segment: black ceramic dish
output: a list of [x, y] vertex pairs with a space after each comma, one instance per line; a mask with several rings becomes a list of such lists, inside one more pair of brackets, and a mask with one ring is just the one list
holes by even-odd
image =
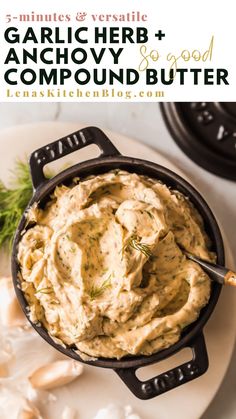
[[208, 171], [227, 179], [236, 180], [236, 155], [235, 151], [236, 143], [236, 103], [232, 102], [225, 102], [221, 103], [215, 102], [163, 102], [160, 104], [163, 117], [169, 131], [175, 141], [185, 154], [197, 164], [201, 166]]
[[[219, 264], [224, 265], [224, 251], [222, 239], [217, 223], [207, 204], [195, 189], [178, 175], [163, 167], [148, 161], [122, 156], [102, 131], [94, 127], [89, 127], [74, 133], [39, 149], [30, 156], [30, 165], [34, 189], [34, 195], [29, 206], [36, 202], [43, 206], [56, 186], [62, 183], [69, 183], [73, 177], [78, 176], [82, 178], [92, 174], [104, 173], [112, 169], [118, 168], [152, 177], [162, 181], [170, 187], [178, 190], [190, 198], [192, 202], [202, 215], [205, 223], [205, 228], [212, 241], [212, 248], [217, 254]], [[212, 291], [208, 305], [202, 310], [199, 319], [184, 330], [180, 340], [169, 348], [150, 356], [138, 356], [122, 358], [122, 360], [99, 358], [93, 361], [83, 361], [73, 348], [64, 348], [53, 341], [44, 328], [38, 325], [32, 324], [35, 330], [51, 345], [66, 355], [79, 361], [92, 365], [107, 368], [112, 368], [120, 377], [134, 394], [141, 399], [150, 399], [198, 377], [208, 369], [208, 358], [202, 329], [210, 316], [217, 302], [221, 289], [221, 285], [212, 282]], [[43, 171], [45, 165], [90, 144], [95, 144], [102, 150], [99, 158], [94, 159], [80, 163], [62, 172], [50, 180], [45, 178]], [[140, 381], [136, 376], [136, 370], [141, 367], [156, 363], [174, 354], [185, 347], [191, 347], [193, 355], [192, 360], [146, 381]], [[15, 235], [12, 258], [12, 271], [15, 290], [23, 311], [27, 316], [27, 302], [19, 286], [18, 274], [19, 268], [17, 261], [18, 244], [26, 224], [26, 213], [24, 213]]]

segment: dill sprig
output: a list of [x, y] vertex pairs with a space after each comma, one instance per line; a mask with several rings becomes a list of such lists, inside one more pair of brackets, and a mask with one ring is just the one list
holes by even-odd
[[35, 294], [39, 293], [44, 294], [50, 294], [54, 292], [52, 288], [53, 287], [43, 287], [43, 288], [36, 290]]
[[[11, 171], [12, 177], [10, 181], [10, 188], [7, 188], [1, 180], [0, 183], [0, 248], [4, 246], [9, 252], [11, 249], [14, 236], [16, 230], [24, 211], [28, 204], [33, 194], [33, 189], [29, 165], [28, 165], [27, 161], [16, 160], [15, 169]], [[48, 179], [54, 176], [54, 172], [48, 171], [44, 174]]]
[[132, 235], [127, 242], [124, 247], [123, 250], [125, 250], [129, 247], [131, 247], [134, 249], [139, 251], [144, 254], [148, 258], [152, 256], [152, 253], [149, 246], [146, 244], [141, 242], [141, 239], [136, 235]]
[[102, 295], [107, 288], [108, 290], [111, 286], [111, 275], [105, 280], [104, 280], [100, 286], [97, 286], [93, 285], [90, 290], [89, 294], [91, 299], [93, 300]]
[[28, 203], [31, 198], [33, 191], [30, 172], [27, 162], [17, 160], [14, 174], [11, 180], [10, 187], [11, 188], [7, 188], [0, 180], [0, 247], [5, 246], [9, 250], [11, 249], [12, 245], [13, 238], [17, 227], [24, 211]]

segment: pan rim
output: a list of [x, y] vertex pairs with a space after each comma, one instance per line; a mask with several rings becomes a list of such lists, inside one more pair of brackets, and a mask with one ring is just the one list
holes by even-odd
[[[194, 203], [202, 216], [204, 221], [211, 230], [212, 236], [214, 236], [214, 244], [219, 263], [224, 265], [224, 248], [222, 236], [217, 222], [213, 213], [205, 200], [197, 190], [185, 179], [169, 169], [165, 167], [149, 161], [131, 157], [118, 155], [114, 157], [101, 157], [76, 164], [60, 173], [37, 188], [22, 217], [16, 232], [13, 244], [12, 259], [12, 273], [13, 281], [17, 297], [23, 310], [34, 329], [38, 332], [40, 336], [59, 351], [72, 358], [84, 363], [101, 367], [114, 369], [125, 368], [137, 368], [155, 363], [167, 358], [185, 347], [187, 347], [202, 330], [212, 313], [218, 300], [221, 290], [221, 285], [214, 283], [213, 288], [209, 302], [201, 312], [199, 318], [188, 327], [188, 331], [182, 335], [178, 342], [166, 349], [148, 356], [132, 356], [121, 358], [120, 360], [114, 359], [98, 358], [95, 360], [86, 360], [82, 358], [72, 348], [65, 348], [54, 341], [49, 335], [45, 328], [38, 326], [29, 320], [27, 308], [28, 304], [19, 286], [18, 274], [17, 251], [22, 232], [25, 226], [25, 217], [27, 209], [35, 202], [40, 202], [48, 196], [57, 185], [74, 177], [90, 171], [83, 177], [96, 174], [96, 170], [104, 173], [118, 167], [133, 173], [142, 172], [143, 175], [147, 175], [160, 181], [159, 177], [168, 177], [167, 187], [176, 182], [185, 192], [184, 193], [190, 197], [190, 201]], [[133, 166], [133, 169], [125, 169], [125, 166]], [[104, 167], [111, 165], [110, 169], [103, 169]], [[157, 172], [152, 176], [146, 173]]]

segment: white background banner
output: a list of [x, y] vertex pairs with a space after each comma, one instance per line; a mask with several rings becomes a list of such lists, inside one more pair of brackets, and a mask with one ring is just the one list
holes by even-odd
[[67, 101], [138, 101], [235, 101], [236, 83], [236, 61], [234, 53], [234, 43], [236, 31], [234, 7], [234, 1], [227, 0], [223, 2], [200, 0], [196, 2], [187, 0], [151, 1], [113, 1], [101, 0], [97, 2], [89, 0], [72, 2], [54, 1], [12, 0], [0, 3], [1, 14], [0, 33], [1, 50], [0, 77], [0, 100], [8, 102]]

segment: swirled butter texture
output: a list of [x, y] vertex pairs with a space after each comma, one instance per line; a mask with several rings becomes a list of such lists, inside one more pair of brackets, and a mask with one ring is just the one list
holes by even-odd
[[182, 248], [204, 259], [215, 260], [215, 255], [209, 251], [209, 240], [205, 233], [201, 217], [188, 199], [178, 192], [170, 189], [161, 182], [133, 173], [117, 170], [91, 177], [81, 181], [77, 179], [69, 186], [57, 186], [47, 205], [42, 210], [34, 205], [28, 213], [29, 222], [34, 222], [24, 234], [19, 245], [18, 256], [22, 289], [29, 304], [31, 321], [40, 322], [52, 336], [67, 345], [71, 345], [82, 353], [95, 357], [120, 358], [124, 356], [141, 354], [148, 355], [168, 347], [179, 340], [183, 328], [196, 320], [201, 309], [207, 304], [210, 294], [210, 279], [198, 264], [186, 259]]

